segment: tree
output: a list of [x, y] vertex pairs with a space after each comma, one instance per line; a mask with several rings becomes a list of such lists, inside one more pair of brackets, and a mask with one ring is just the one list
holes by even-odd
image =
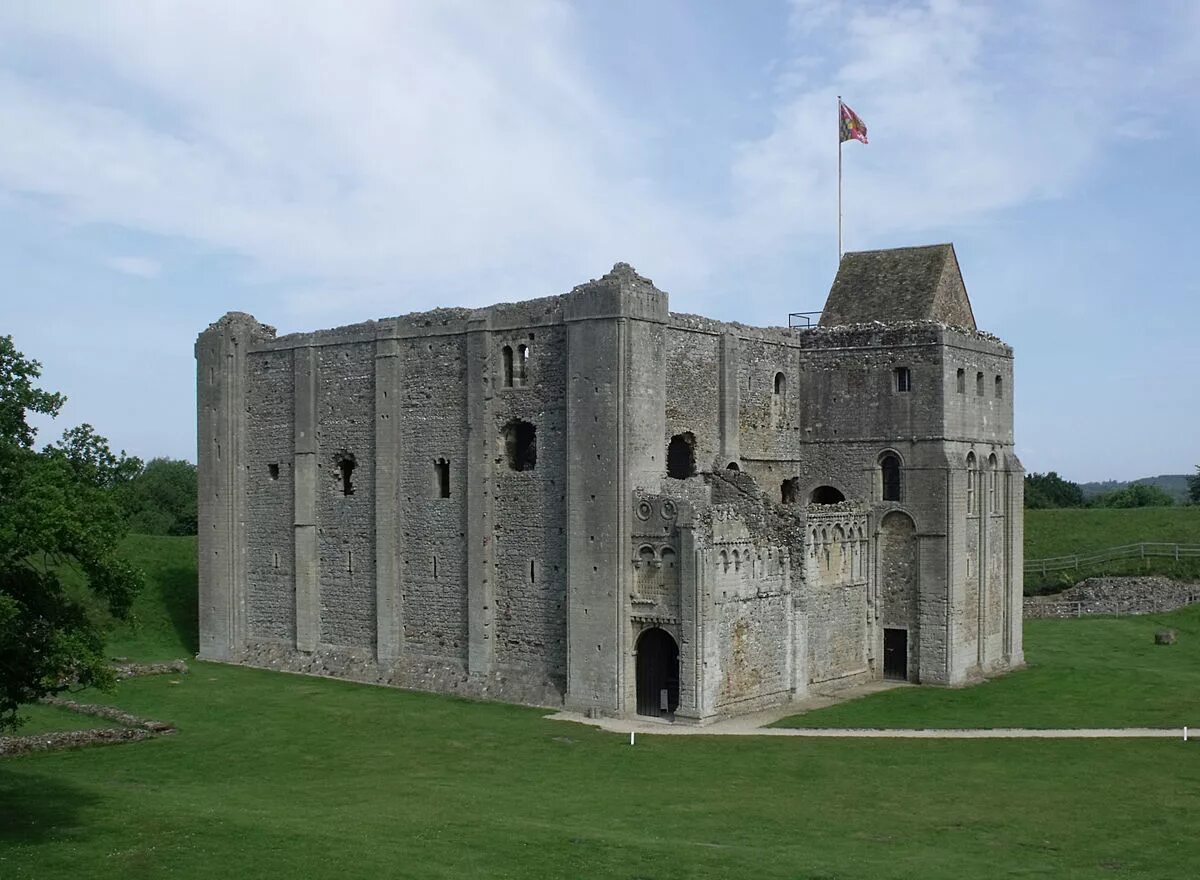
[[1027, 509], [1070, 508], [1084, 507], [1083, 491], [1078, 484], [1062, 478], [1056, 472], [1028, 474], [1025, 479], [1025, 505]]
[[[18, 707], [73, 685], [108, 687], [113, 677], [103, 655], [106, 619], [128, 617], [133, 598], [141, 586], [143, 576], [117, 555], [117, 546], [125, 531], [125, 517], [114, 490], [141, 469], [138, 459], [112, 453], [106, 441], [86, 424], [65, 432], [61, 440], [39, 452], [34, 449], [35, 430], [27, 423], [27, 413], [57, 416], [66, 398], [36, 387], [40, 364], [21, 355], [10, 336], [0, 336], [0, 730], [16, 728]], [[82, 589], [72, 589], [67, 579], [82, 583]]]
[[197, 467], [188, 461], [165, 458], [156, 458], [149, 461], [142, 470], [124, 485], [119, 493], [128, 517], [130, 530], [137, 533], [163, 535], [195, 535], [197, 531]]
[[1093, 500], [1093, 506], [1112, 508], [1131, 508], [1173, 506], [1176, 500], [1168, 493], [1157, 486], [1140, 483], [1133, 483], [1114, 492], [1099, 496]]
[[1200, 504], [1200, 465], [1196, 466], [1196, 474], [1192, 475], [1187, 478], [1188, 484], [1190, 502], [1194, 504]]

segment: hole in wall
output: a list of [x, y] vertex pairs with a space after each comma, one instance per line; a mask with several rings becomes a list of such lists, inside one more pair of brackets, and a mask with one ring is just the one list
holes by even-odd
[[695, 475], [695, 436], [690, 432], [685, 432], [673, 436], [668, 446], [667, 455], [667, 471], [668, 477], [676, 479], [686, 479]]
[[529, 471], [535, 468], [537, 459], [536, 436], [536, 428], [533, 424], [520, 420], [512, 420], [503, 429], [505, 452], [508, 465], [511, 470], [518, 471]]

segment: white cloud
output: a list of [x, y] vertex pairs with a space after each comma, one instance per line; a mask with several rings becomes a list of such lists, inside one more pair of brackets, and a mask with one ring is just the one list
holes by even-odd
[[[987, 4], [937, 0], [883, 4], [837, 3], [832, 0], [796, 0], [790, 17], [797, 50], [781, 80], [783, 91], [771, 134], [743, 145], [733, 171], [743, 210], [734, 228], [759, 247], [773, 248], [786, 239], [831, 229], [836, 220], [836, 96], [839, 92], [869, 125], [871, 145], [847, 144], [844, 149], [846, 214], [851, 245], [878, 238], [919, 240], [922, 229], [966, 223], [994, 211], [1068, 193], [1093, 170], [1104, 149], [1118, 138], [1159, 136], [1178, 96], [1194, 105], [1194, 92], [1184, 88], [1200, 70], [1194, 30], [1179, 25], [1196, 11], [1148, 17], [1143, 9], [1098, 10], [1098, 4], [1083, 2]], [[1181, 89], [1146, 99], [1151, 81]]]
[[[712, 169], [706, 193], [678, 193], [647, 179], [663, 150], [690, 151], [670, 120], [632, 119], [639, 95], [610, 96], [602, 87], [603, 71], [584, 66], [586, 39], [571, 6], [553, 0], [484, 4], [462, 0], [427, 4], [228, 1], [203, 3], [28, 4], [0, 10], [0, 41], [30, 48], [49, 72], [0, 65], [0, 128], [22, 135], [0, 139], [0, 189], [51, 197], [73, 221], [116, 224], [247, 257], [255, 277], [298, 279], [297, 312], [320, 311], [324, 290], [338, 291], [339, 307], [351, 301], [408, 309], [448, 300], [476, 303], [546, 294], [626, 260], [672, 287], [695, 291], [708, 277], [829, 241], [835, 220], [835, 97], [840, 91], [870, 126], [872, 144], [845, 147], [848, 244], [917, 241], [930, 228], [974, 221], [995, 211], [1068, 192], [1090, 173], [1110, 140], [1159, 136], [1188, 120], [1174, 97], [1196, 94], [1196, 7], [1185, 4], [1157, 16], [1084, 2], [988, 4], [935, 0], [884, 4], [805, 0], [791, 5], [792, 57], [774, 68], [774, 109], [766, 135], [739, 144], [730, 167]], [[670, 40], [671, 34], [636, 34], [638, 41]]]
[[[72, 60], [72, 72], [42, 79], [0, 72], [0, 126], [24, 136], [0, 140], [0, 186], [54, 196], [77, 220], [107, 222], [191, 239], [251, 257], [263, 272], [369, 283], [396, 277], [423, 279], [504, 276], [533, 259], [552, 277], [577, 278], [579, 265], [599, 274], [616, 259], [683, 266], [704, 264], [703, 246], [689, 230], [688, 215], [661, 199], [637, 176], [639, 144], [617, 110], [603, 103], [576, 62], [578, 41], [568, 9], [556, 2], [509, 3], [489, 9], [474, 3], [417, 4], [361, 3], [349, 15], [341, 5], [242, 3], [84, 6], [38, 5], [0, 23], [0, 37], [28, 38]], [[515, 290], [504, 295], [529, 295], [546, 291]]]
[[157, 278], [161, 272], [161, 264], [151, 258], [132, 256], [111, 257], [106, 261], [106, 265], [119, 272], [137, 277], [149, 279]]

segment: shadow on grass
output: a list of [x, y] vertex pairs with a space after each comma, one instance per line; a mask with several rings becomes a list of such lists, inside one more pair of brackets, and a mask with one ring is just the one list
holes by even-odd
[[48, 775], [16, 771], [0, 763], [0, 843], [38, 843], [51, 841], [67, 836], [77, 839], [83, 828], [82, 813], [97, 802], [99, 798], [85, 788], [67, 783]]
[[160, 586], [163, 602], [173, 628], [181, 644], [193, 655], [198, 651], [198, 581], [196, 569], [180, 566], [166, 569], [161, 574]]

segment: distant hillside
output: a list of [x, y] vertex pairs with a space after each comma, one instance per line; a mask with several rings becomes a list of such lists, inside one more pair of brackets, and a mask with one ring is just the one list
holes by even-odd
[[1134, 483], [1138, 483], [1156, 486], [1171, 495], [1179, 503], [1185, 503], [1188, 499], [1188, 492], [1187, 475], [1181, 474], [1173, 474], [1142, 478], [1126, 482], [1116, 481], [1093, 482], [1080, 484], [1085, 499], [1089, 500], [1099, 495], [1109, 493], [1123, 488]]

